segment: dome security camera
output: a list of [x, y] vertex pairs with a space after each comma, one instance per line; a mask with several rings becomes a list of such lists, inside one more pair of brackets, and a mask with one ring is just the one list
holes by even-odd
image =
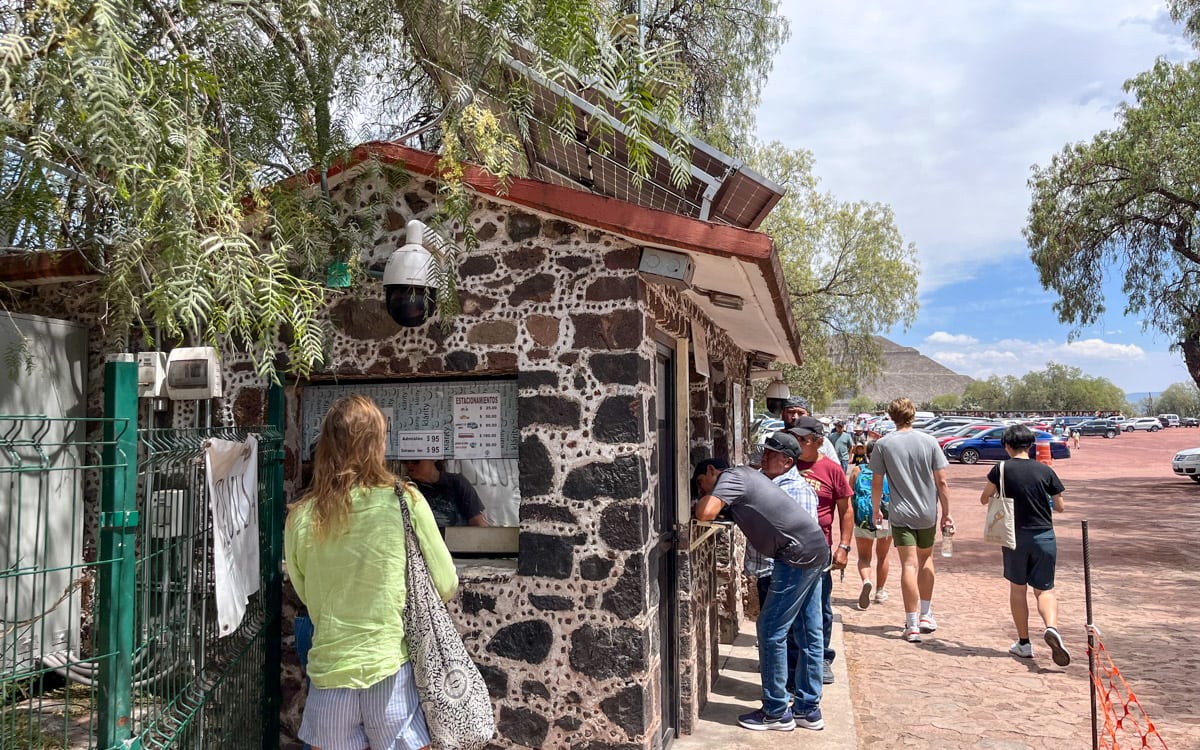
[[766, 397], [766, 404], [767, 410], [772, 416], [779, 417], [790, 395], [790, 390], [786, 384], [780, 380], [776, 380], [770, 384], [767, 390]]
[[404, 327], [416, 327], [421, 325], [433, 315], [436, 309], [437, 284], [432, 278], [433, 255], [421, 244], [426, 225], [416, 219], [406, 225], [406, 243], [392, 253], [386, 264], [382, 281], [384, 287], [386, 310], [395, 322]]

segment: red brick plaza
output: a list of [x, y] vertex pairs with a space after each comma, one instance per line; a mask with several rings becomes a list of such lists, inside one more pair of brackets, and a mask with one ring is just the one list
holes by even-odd
[[949, 470], [953, 516], [958, 527], [952, 559], [938, 558], [934, 609], [940, 629], [915, 646], [899, 639], [903, 616], [899, 588], [899, 562], [893, 550], [888, 602], [860, 612], [854, 607], [860, 583], [852, 560], [842, 584], [835, 579], [834, 605], [843, 622], [859, 748], [985, 748], [1010, 750], [1088, 748], [1091, 741], [1082, 548], [1080, 521], [1087, 518], [1090, 528], [1094, 617], [1106, 648], [1170, 748], [1200, 748], [1200, 484], [1174, 475], [1169, 464], [1177, 449], [1200, 447], [1200, 429], [1176, 428], [1154, 433], [1123, 433], [1117, 438], [1085, 437], [1071, 459], [1053, 465], [1065, 484], [1067, 511], [1055, 517], [1060, 556], [1056, 584], [1060, 608], [1060, 629], [1072, 654], [1071, 666], [1055, 667], [1041, 638], [1041, 625], [1031, 598], [1031, 635], [1036, 655], [1032, 661], [1014, 658], [1006, 652], [1014, 637], [999, 549], [981, 541], [984, 508], [977, 503], [991, 462], [970, 466], [952, 463]]

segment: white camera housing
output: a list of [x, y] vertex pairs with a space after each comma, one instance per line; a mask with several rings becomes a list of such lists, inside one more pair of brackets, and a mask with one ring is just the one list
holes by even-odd
[[424, 223], [418, 220], [410, 220], [406, 226], [406, 243], [391, 254], [385, 267], [382, 281], [384, 288], [386, 310], [400, 326], [413, 327], [423, 324], [433, 313], [436, 307], [436, 292], [438, 287], [433, 278], [433, 256], [422, 243], [428, 228]]

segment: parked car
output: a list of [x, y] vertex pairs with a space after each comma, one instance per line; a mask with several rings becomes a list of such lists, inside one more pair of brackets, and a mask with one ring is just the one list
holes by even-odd
[[[977, 434], [973, 437], [959, 439], [946, 444], [943, 449], [946, 458], [968, 464], [974, 464], [981, 460], [1005, 460], [1009, 457], [1001, 442], [1001, 438], [1006, 427], [994, 427]], [[1066, 442], [1045, 431], [1035, 431], [1036, 441], [1041, 442], [1049, 442], [1051, 449], [1051, 458], [1056, 459], [1069, 459], [1071, 454]], [[1031, 456], [1036, 456], [1036, 446], [1031, 452]]]
[[1107, 419], [1093, 419], [1076, 424], [1071, 428], [1073, 433], [1077, 432], [1080, 436], [1101, 435], [1106, 438], [1114, 438], [1118, 436], [1120, 432], [1120, 427], [1115, 423]]
[[993, 423], [979, 423], [981, 424], [968, 425], [958, 429], [947, 435], [937, 436], [939, 445], [943, 447], [950, 442], [963, 438], [971, 437], [982, 431], [996, 427], [997, 425]]
[[1141, 417], [1127, 420], [1120, 425], [1121, 429], [1127, 432], [1131, 432], [1138, 430], [1156, 432], [1163, 428], [1157, 417]]
[[1200, 427], [1200, 418], [1194, 417], [1183, 417], [1180, 421], [1182, 427]]
[[967, 417], [948, 416], [946, 417], [940, 417], [926, 424], [922, 429], [928, 432], [932, 432], [945, 427], [954, 426], [960, 427], [979, 422], [979, 418]]
[[1080, 423], [1089, 419], [1088, 417], [1070, 416], [1066, 417], [1055, 417], [1050, 428], [1059, 427], [1065, 428], [1069, 426], [1072, 427]]
[[1180, 427], [1180, 419], [1179, 415], [1171, 413], [1158, 414], [1157, 417], [1163, 427]]
[[1172, 469], [1176, 475], [1189, 477], [1195, 482], [1200, 483], [1200, 448], [1184, 449], [1175, 454], [1172, 461]]

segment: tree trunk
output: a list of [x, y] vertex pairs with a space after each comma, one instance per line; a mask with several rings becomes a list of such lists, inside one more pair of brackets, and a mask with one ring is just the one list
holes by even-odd
[[1185, 363], [1189, 373], [1195, 383], [1200, 387], [1200, 333], [1191, 333], [1186, 336], [1181, 343]]

